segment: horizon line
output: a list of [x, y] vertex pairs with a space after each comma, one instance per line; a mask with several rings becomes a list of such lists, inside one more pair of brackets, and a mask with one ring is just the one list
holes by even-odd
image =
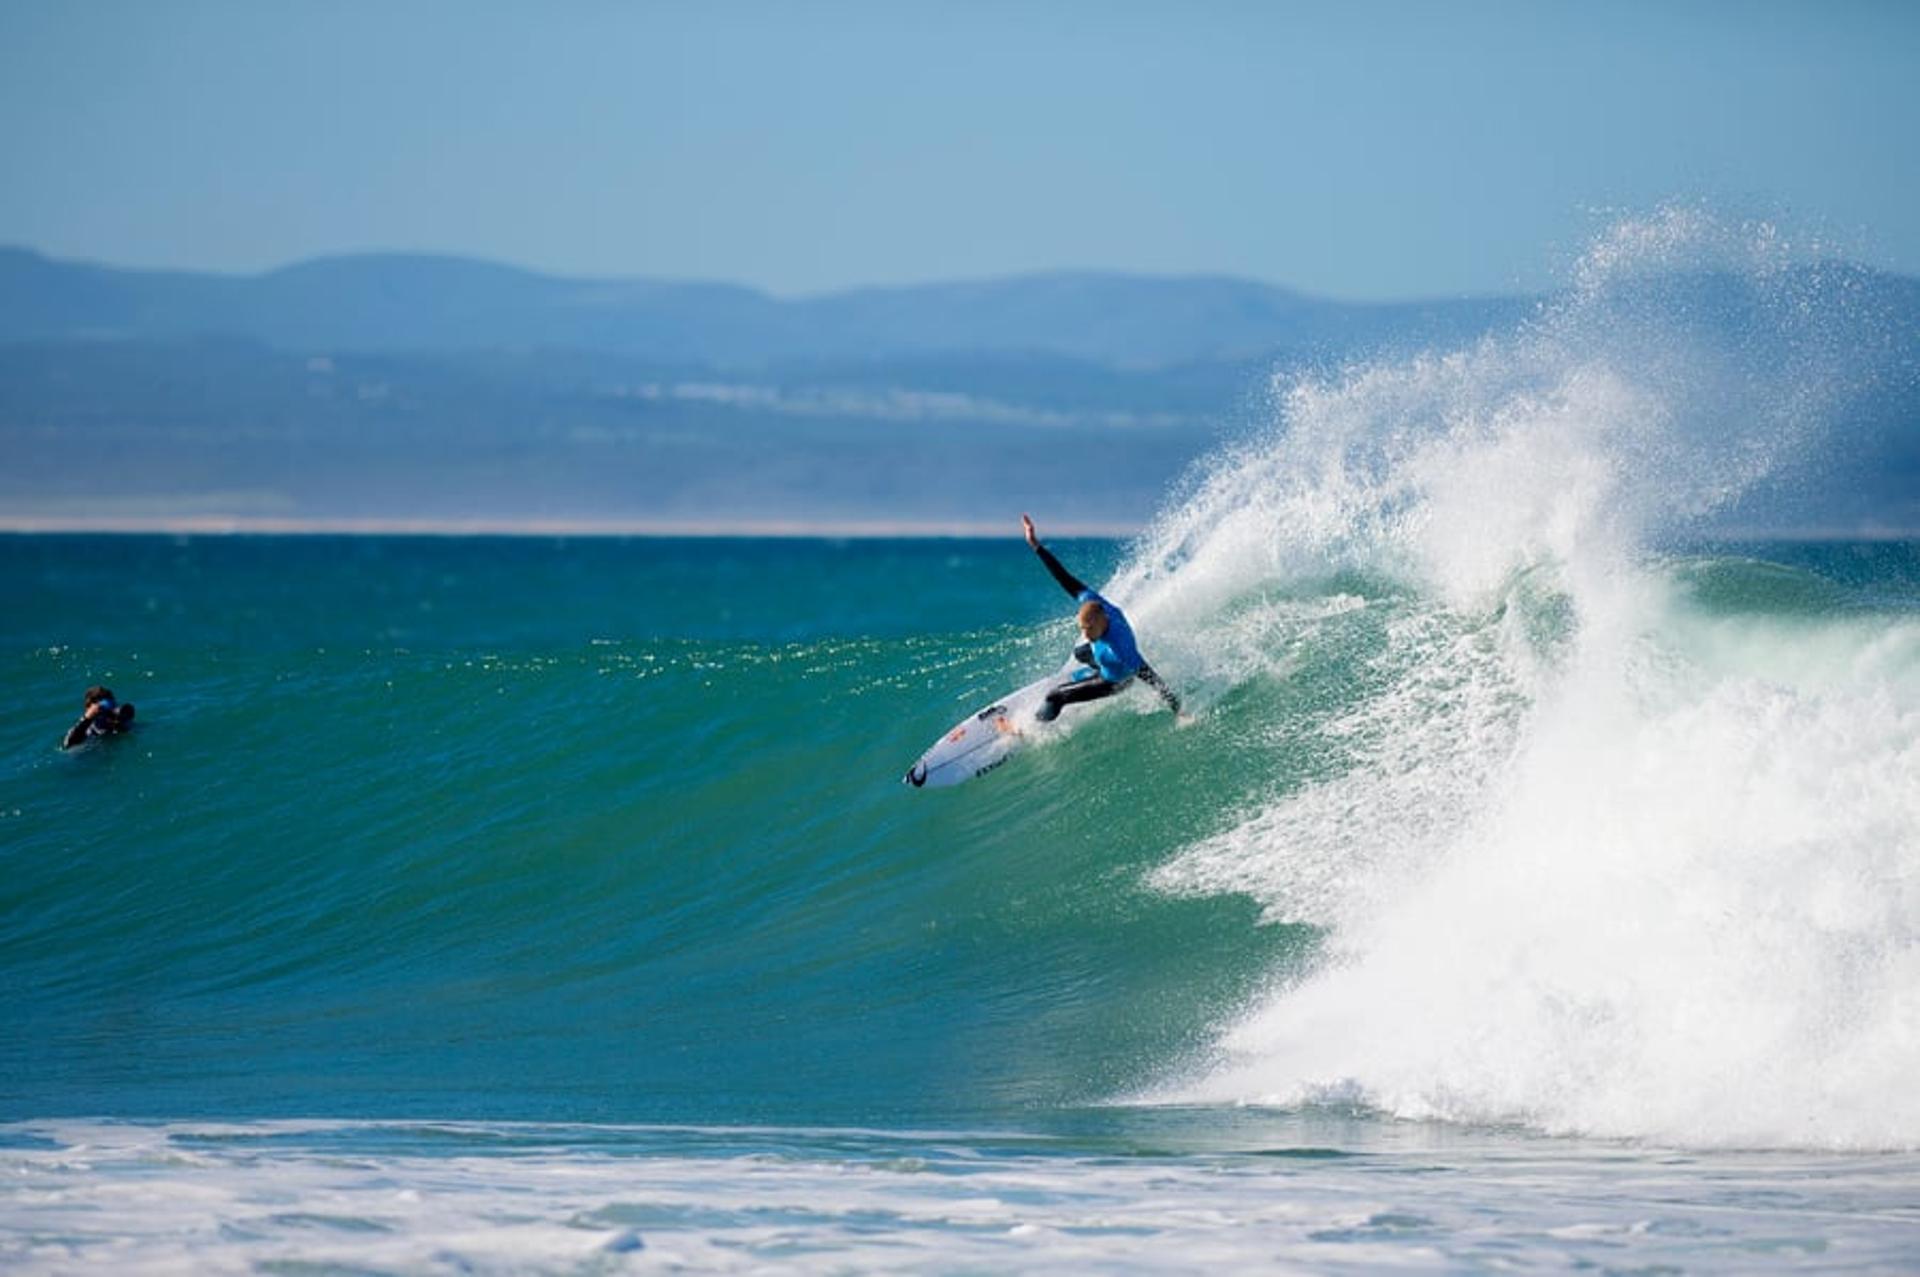
[[[985, 541], [1020, 538], [1020, 529], [1002, 520], [828, 520], [405, 518], [347, 516], [283, 517], [234, 516], [104, 517], [37, 516], [0, 513], [0, 536], [77, 535], [180, 536], [493, 538], [855, 540], [912, 539]], [[1770, 529], [1734, 526], [1697, 539], [1718, 544], [1761, 542], [1920, 542], [1920, 526], [1871, 524]], [[1049, 521], [1046, 528], [1051, 538], [1129, 540], [1143, 536], [1153, 522]]]
[[[283, 517], [240, 516], [122, 517], [36, 516], [0, 513], [0, 535], [104, 535], [526, 537], [609, 537], [679, 539], [1020, 539], [1020, 527], [1012, 520], [828, 520], [401, 518], [347, 516]], [[1142, 533], [1148, 524], [1064, 520], [1049, 522], [1048, 532], [1062, 538], [1128, 539]]]

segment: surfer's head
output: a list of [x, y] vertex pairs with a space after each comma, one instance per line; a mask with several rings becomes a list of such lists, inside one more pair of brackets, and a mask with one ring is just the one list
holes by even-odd
[[1078, 622], [1083, 635], [1090, 640], [1097, 640], [1107, 632], [1109, 621], [1106, 611], [1099, 602], [1089, 600], [1081, 604], [1078, 613]]
[[101, 703], [113, 703], [116, 699], [110, 689], [100, 685], [95, 685], [87, 689], [84, 696], [84, 707], [89, 708]]

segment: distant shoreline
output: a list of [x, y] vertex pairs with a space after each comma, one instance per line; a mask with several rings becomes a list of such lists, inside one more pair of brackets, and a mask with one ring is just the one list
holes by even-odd
[[[1018, 538], [1021, 530], [1014, 514], [994, 521], [897, 520], [671, 520], [301, 518], [201, 516], [166, 518], [76, 518], [0, 514], [0, 535], [53, 534], [327, 536], [731, 538], [740, 539], [878, 539], [901, 538], [982, 539]], [[1144, 525], [1044, 519], [1042, 525], [1049, 536], [1124, 539], [1140, 534]]]
[[[933, 520], [822, 520], [421, 519], [324, 517], [229, 517], [225, 516], [88, 518], [0, 514], [0, 536], [61, 535], [109, 535], [306, 537], [310, 536], [564, 538], [858, 540], [905, 539], [993, 540], [1019, 537], [1018, 521], [1010, 517], [991, 521]], [[1920, 528], [1868, 527], [1775, 529], [1729, 528], [1705, 537], [1683, 539], [1682, 544], [1731, 545], [1774, 542], [1920, 542]], [[1049, 537], [1125, 540], [1141, 535], [1148, 525], [1046, 519], [1041, 522]]]

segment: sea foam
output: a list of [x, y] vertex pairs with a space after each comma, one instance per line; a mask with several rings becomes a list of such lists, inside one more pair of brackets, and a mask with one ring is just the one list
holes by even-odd
[[1393, 1114], [1722, 1146], [1905, 1147], [1920, 1145], [1920, 833], [1920, 617], [1897, 607], [1855, 615], [1726, 614], [1701, 606], [1672, 547], [1790, 487], [1801, 462], [1818, 455], [1851, 368], [1838, 338], [1847, 298], [1769, 227], [1732, 227], [1694, 209], [1619, 224], [1577, 266], [1572, 289], [1520, 330], [1456, 351], [1380, 362], [1279, 384], [1274, 434], [1219, 458], [1142, 542], [1117, 584], [1215, 697], [1250, 677], [1286, 678], [1274, 627], [1247, 626], [1245, 600], [1350, 572], [1397, 586], [1364, 602], [1384, 612], [1372, 691], [1312, 729], [1339, 768], [1305, 784], [1293, 781], [1160, 864], [1150, 882], [1170, 894], [1246, 893], [1272, 922], [1310, 922], [1326, 933], [1319, 963], [1289, 975], [1221, 1034], [1206, 1060], [1153, 1098], [1283, 1104], [1353, 1102]]

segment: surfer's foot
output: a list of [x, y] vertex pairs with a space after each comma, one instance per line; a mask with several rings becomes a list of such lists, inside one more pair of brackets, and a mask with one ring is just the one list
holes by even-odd
[[1034, 717], [1038, 722], [1049, 723], [1055, 720], [1060, 715], [1061, 706], [1053, 701], [1045, 701], [1036, 709]]

